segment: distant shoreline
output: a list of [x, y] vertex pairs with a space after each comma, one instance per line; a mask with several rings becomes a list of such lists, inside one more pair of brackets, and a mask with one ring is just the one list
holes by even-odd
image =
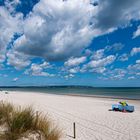
[[119, 87], [121, 86], [116, 87], [118, 86], [114, 87], [113, 85], [112, 87], [106, 86], [101, 87], [99, 86], [95, 86], [81, 85], [46, 85], [44, 86], [0, 86], [0, 90], [2, 88], [56, 88], [54, 87], [61, 88], [67, 88], [68, 87], [79, 88], [77, 87], [82, 88], [140, 88], [140, 87], [136, 87], [138, 86], [134, 87], [135, 86], [132, 87], [128, 86], [130, 87], [124, 86]]
[[[136, 98], [138, 99], [134, 98], [124, 97], [117, 96], [113, 96], [99, 95], [84, 94], [74, 93], [70, 93], [66, 94], [62, 93], [54, 93], [42, 91], [35, 91], [21, 90], [8, 90], [10, 92], [16, 92], [17, 91], [22, 92], [26, 92], [27, 93], [28, 92], [40, 94], [40, 93], [43, 94], [58, 95], [62, 96], [61, 95], [67, 96], [82, 97], [96, 98], [107, 99], [117, 99], [128, 100], [132, 100], [139, 101], [140, 99]], [[0, 90], [2, 91], [1, 88]], [[5, 91], [6, 91], [6, 90], [2, 90]]]

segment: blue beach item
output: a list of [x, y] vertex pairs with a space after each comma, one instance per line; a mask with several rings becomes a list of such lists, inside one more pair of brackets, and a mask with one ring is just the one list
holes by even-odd
[[130, 112], [134, 112], [134, 106], [128, 105], [129, 106], [125, 106], [118, 104], [113, 104], [112, 106], [112, 110], [116, 111], [114, 110], [119, 111], [125, 111], [123, 110]]

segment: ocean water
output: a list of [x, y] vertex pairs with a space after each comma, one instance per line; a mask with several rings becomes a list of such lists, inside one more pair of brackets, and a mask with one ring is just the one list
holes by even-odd
[[93, 87], [79, 86], [50, 86], [46, 87], [5, 87], [7, 88], [2, 87], [0, 88], [1, 90], [16, 91], [25, 91], [38, 92], [54, 94], [58, 94], [73, 95], [91, 96], [104, 97], [122, 98], [129, 99], [133, 99], [140, 100], [140, 88], [130, 87], [115, 87], [97, 88]]

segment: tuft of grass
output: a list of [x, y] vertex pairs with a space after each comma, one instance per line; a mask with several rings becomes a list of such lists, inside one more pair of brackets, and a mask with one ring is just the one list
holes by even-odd
[[13, 110], [13, 105], [9, 103], [7, 103], [5, 104], [2, 100], [0, 103], [0, 125], [3, 125], [9, 117], [11, 113]]
[[[34, 140], [59, 140], [61, 136], [61, 132], [57, 127], [53, 126], [53, 124], [51, 120], [46, 116], [45, 116], [39, 112], [35, 112], [32, 107], [27, 107], [23, 109], [21, 108], [16, 108], [12, 105], [13, 104], [0, 102], [0, 127], [2, 127], [4, 128], [2, 132], [0, 132], [0, 140], [19, 140], [26, 137], [30, 139], [29, 137], [33, 134], [33, 135], [37, 135], [40, 136], [36, 139]], [[33, 137], [32, 139], [33, 140]]]
[[[53, 125], [49, 119], [47, 117], [40, 114], [41, 115], [37, 115], [36, 126], [35, 125], [35, 130], [39, 130], [38, 131], [42, 137], [43, 136], [46, 140], [58, 140], [61, 136], [61, 131], [57, 128], [59, 127], [53, 127]], [[49, 121], [44, 121], [44, 120], [48, 120]], [[51, 129], [52, 128], [54, 129]]]

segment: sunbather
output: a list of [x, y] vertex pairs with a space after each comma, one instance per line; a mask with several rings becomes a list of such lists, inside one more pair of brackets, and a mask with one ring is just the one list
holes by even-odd
[[118, 102], [123, 106], [128, 106], [128, 105], [124, 100], [123, 102]]

